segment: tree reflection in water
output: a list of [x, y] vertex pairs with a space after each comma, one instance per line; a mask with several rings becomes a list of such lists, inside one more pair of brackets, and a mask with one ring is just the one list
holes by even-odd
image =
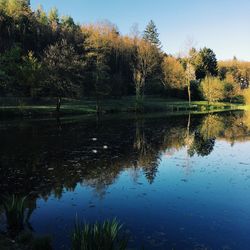
[[51, 194], [60, 199], [64, 190], [73, 191], [78, 183], [84, 184], [93, 187], [98, 195], [105, 196], [107, 187], [115, 182], [121, 172], [125, 169], [130, 169], [135, 182], [139, 173], [144, 173], [149, 183], [153, 183], [157, 175], [157, 170], [162, 154], [186, 148], [187, 152], [187, 160], [194, 155], [205, 156], [209, 155], [213, 150], [216, 140], [227, 140], [232, 144], [238, 140], [245, 140], [249, 134], [250, 122], [249, 113], [236, 112], [219, 114], [174, 116], [131, 119], [122, 118], [86, 119], [58, 121], [38, 121], [6, 122], [1, 124], [0, 131], [0, 187], [1, 193], [24, 197], [31, 193], [34, 201], [33, 208], [35, 208], [35, 198], [42, 198], [46, 200]]

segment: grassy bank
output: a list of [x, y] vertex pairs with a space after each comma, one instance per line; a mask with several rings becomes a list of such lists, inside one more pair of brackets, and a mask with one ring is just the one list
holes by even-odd
[[[190, 107], [188, 102], [184, 100], [160, 98], [158, 97], [145, 97], [144, 106], [144, 112], [183, 112], [187, 111], [198, 112], [220, 111], [233, 110], [243, 110], [250, 109], [249, 106], [245, 106], [241, 104], [219, 103], [213, 103], [209, 104], [205, 101], [193, 101]], [[0, 99], [0, 117], [13, 117], [17, 116], [26, 117], [55, 116], [55, 103], [53, 100], [49, 99], [40, 100], [35, 102], [27, 99], [10, 99]], [[70, 115], [75, 115], [92, 114], [96, 113], [96, 104], [94, 99], [86, 99], [80, 100], [64, 99], [62, 103], [60, 114], [63, 116]], [[119, 99], [108, 99], [102, 101], [102, 113], [108, 113], [135, 112], [135, 97], [124, 97]]]

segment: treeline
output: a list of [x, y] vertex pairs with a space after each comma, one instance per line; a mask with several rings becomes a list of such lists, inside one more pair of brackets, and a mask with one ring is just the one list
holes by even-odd
[[243, 90], [248, 88], [250, 76], [250, 63], [241, 62], [236, 59], [229, 62], [217, 62], [216, 56], [211, 49], [205, 48], [198, 50], [191, 47], [187, 55], [182, 57], [174, 57], [163, 52], [157, 29], [153, 21], [150, 21], [142, 35], [136, 30], [129, 36], [121, 35], [117, 27], [107, 22], [93, 25], [76, 24], [71, 16], [59, 16], [58, 11], [55, 7], [46, 13], [40, 5], [34, 12], [30, 6], [30, 0], [0, 0], [0, 96], [37, 97], [52, 97], [57, 99], [57, 109], [60, 109], [61, 98], [66, 97], [76, 98], [87, 97], [95, 97], [97, 102], [97, 109], [101, 107], [100, 102], [105, 98], [117, 98], [121, 96], [136, 95], [138, 105], [142, 104], [144, 95], [163, 95], [187, 99], [205, 99], [212, 102], [220, 100], [237, 101], [243, 101]]

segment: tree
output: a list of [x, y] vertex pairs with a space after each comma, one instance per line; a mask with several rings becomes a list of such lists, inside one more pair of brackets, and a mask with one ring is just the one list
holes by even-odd
[[194, 139], [189, 149], [188, 148], [188, 153], [191, 157], [195, 155], [196, 152], [198, 156], [203, 156], [201, 157], [207, 156], [212, 152], [215, 144], [215, 138], [204, 138], [199, 132], [195, 132]]
[[58, 9], [54, 7], [55, 8], [53, 8], [49, 11], [48, 18], [49, 22], [51, 27], [54, 32], [57, 32], [59, 27], [59, 23], [60, 19], [59, 18]]
[[183, 60], [185, 71], [185, 75], [187, 90], [188, 94], [189, 106], [191, 105], [191, 83], [195, 81], [196, 79], [195, 68], [195, 64], [197, 57], [198, 54], [196, 49], [193, 46], [192, 48], [193, 40], [188, 40], [187, 43], [188, 52], [187, 57]]
[[191, 82], [195, 80], [195, 72], [194, 68], [191, 63], [188, 62], [186, 66], [185, 75], [186, 79], [186, 83], [188, 92], [189, 106], [191, 106]]
[[217, 76], [218, 72], [218, 68], [216, 56], [214, 52], [210, 49], [205, 47], [206, 48], [201, 49], [198, 54], [199, 55], [195, 56], [195, 64], [196, 78], [200, 80], [204, 79], [207, 76], [213, 76], [213, 77]]
[[231, 103], [233, 99], [240, 95], [241, 91], [240, 86], [241, 85], [236, 82], [235, 81], [232, 75], [233, 74], [227, 73], [224, 80], [224, 95], [225, 99], [229, 100]]
[[27, 89], [27, 95], [33, 98], [33, 97], [37, 96], [37, 93], [39, 89], [39, 83], [41, 79], [42, 67], [41, 63], [38, 60], [34, 55], [35, 54], [31, 51], [30, 51], [27, 56], [24, 56], [22, 65], [20, 67], [21, 72], [21, 76], [23, 83], [24, 88]]
[[211, 77], [207, 77], [202, 81], [201, 86], [202, 92], [204, 96], [204, 98], [208, 101], [208, 105], [211, 102], [215, 102], [223, 99], [224, 97], [224, 83], [217, 78]]
[[45, 82], [44, 91], [47, 91], [50, 96], [57, 98], [57, 102], [56, 109], [58, 113], [60, 109], [62, 97], [75, 97], [79, 94], [80, 84], [82, 80], [83, 76], [83, 71], [84, 63], [80, 56], [75, 52], [74, 48], [70, 45], [64, 40], [60, 41], [62, 42], [49, 46], [45, 53], [44, 61], [44, 65], [47, 70], [47, 79]]
[[143, 39], [148, 42], [150, 42], [150, 43], [158, 48], [162, 47], [161, 46], [161, 43], [159, 39], [159, 34], [156, 26], [154, 22], [151, 20], [147, 26], [143, 34]]
[[29, 11], [30, 9], [30, 1], [28, 0], [1, 0], [0, 3], [0, 8], [4, 9], [6, 12], [8, 14], [12, 16], [17, 17], [24, 12]]
[[35, 15], [36, 19], [39, 23], [44, 25], [48, 25], [49, 20], [48, 19], [47, 15], [42, 6], [43, 5], [39, 5], [36, 11], [35, 10]]
[[211, 138], [215, 138], [221, 135], [225, 128], [223, 120], [220, 116], [213, 114], [207, 114], [203, 119], [200, 128], [200, 135], [206, 140]]
[[185, 73], [184, 69], [181, 64], [178, 60], [171, 56], [165, 56], [163, 62], [162, 66], [163, 74], [163, 85], [168, 88], [177, 89], [183, 89], [185, 82]]
[[4, 52], [6, 53], [0, 54], [0, 83], [2, 90], [2, 92], [6, 93], [10, 93], [14, 95], [18, 95], [22, 94], [21, 91], [21, 87], [20, 80], [19, 82], [21, 72], [20, 71], [20, 66], [22, 62], [21, 57], [21, 49], [16, 46], [8, 50]]
[[157, 48], [149, 43], [143, 40], [139, 40], [137, 44], [136, 45], [136, 51], [133, 64], [132, 63], [133, 73], [133, 79], [135, 84], [136, 94], [136, 108], [141, 108], [139, 107], [142, 103], [144, 98], [144, 92], [146, 80], [153, 74], [158, 64], [159, 60], [159, 53]]
[[87, 34], [87, 38], [85, 41], [85, 49], [87, 50], [86, 54], [87, 66], [87, 80], [89, 84], [90, 82], [89, 89], [89, 94], [94, 95], [96, 99], [96, 109], [97, 113], [101, 113], [101, 101], [104, 96], [108, 95], [111, 91], [111, 86], [109, 81], [110, 79], [110, 67], [109, 61], [111, 58], [111, 53], [113, 48], [112, 45], [112, 40], [113, 36], [117, 36], [113, 25], [107, 24], [102, 24], [98, 26], [90, 26], [84, 27], [85, 31]]

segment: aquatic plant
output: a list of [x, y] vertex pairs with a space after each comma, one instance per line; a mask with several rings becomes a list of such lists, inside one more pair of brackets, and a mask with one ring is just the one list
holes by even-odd
[[126, 250], [128, 240], [127, 240], [126, 236], [122, 235], [121, 231], [123, 226], [115, 219], [111, 220], [107, 220], [102, 223], [88, 224], [86, 223], [84, 224], [76, 220], [74, 231], [71, 238], [72, 242], [72, 250]]
[[24, 229], [25, 225], [30, 226], [28, 221], [31, 214], [30, 211], [27, 211], [27, 205], [26, 201], [27, 197], [22, 197], [14, 195], [10, 195], [12, 196], [3, 196], [3, 197], [2, 201], [5, 213], [9, 233], [15, 235], [16, 235]]

